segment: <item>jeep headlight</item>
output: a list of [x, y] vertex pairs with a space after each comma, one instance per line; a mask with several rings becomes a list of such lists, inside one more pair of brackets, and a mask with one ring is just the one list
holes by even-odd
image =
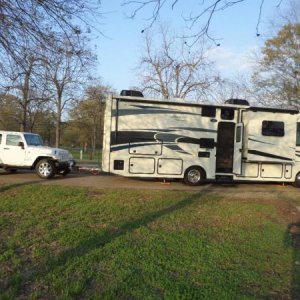
[[61, 160], [61, 156], [59, 151], [58, 150], [54, 150], [53, 157], [53, 159], [57, 160]]

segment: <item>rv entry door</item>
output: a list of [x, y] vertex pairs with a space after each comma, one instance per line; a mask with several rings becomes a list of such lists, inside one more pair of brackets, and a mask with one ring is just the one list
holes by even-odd
[[237, 125], [236, 123], [235, 133], [234, 150], [233, 169], [233, 173], [237, 175], [241, 175], [242, 165], [243, 138], [243, 125], [242, 123], [238, 123]]
[[219, 122], [218, 127], [217, 147], [216, 152], [216, 173], [232, 173], [233, 171], [234, 150], [235, 136], [235, 122]]
[[217, 149], [216, 154], [216, 173], [228, 173], [241, 174], [242, 145], [243, 141], [243, 124], [239, 123], [237, 124], [233, 122], [219, 122], [218, 127]]

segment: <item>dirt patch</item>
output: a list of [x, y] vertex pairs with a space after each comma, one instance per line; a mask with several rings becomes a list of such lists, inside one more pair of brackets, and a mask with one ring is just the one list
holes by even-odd
[[[289, 232], [291, 236], [292, 242], [292, 246], [298, 251], [300, 250], [300, 218], [298, 223], [293, 223], [289, 224], [288, 229]], [[294, 263], [296, 263], [299, 269], [300, 263], [300, 261], [298, 261]]]
[[300, 221], [300, 213], [295, 206], [290, 203], [289, 203], [282, 201], [277, 201], [279, 202], [275, 202], [274, 205], [276, 208], [279, 216], [287, 222], [292, 222], [292, 223]]
[[101, 196], [105, 194], [104, 191], [100, 190], [90, 190], [92, 191], [88, 191], [87, 196], [91, 198], [96, 198]]
[[[277, 191], [272, 193], [268, 192], [262, 192], [255, 195], [255, 198], [249, 197], [249, 193], [237, 193], [231, 195], [231, 199], [237, 201], [241, 203], [256, 203], [265, 205], [269, 205], [273, 206], [276, 210], [277, 215], [276, 219], [282, 222], [287, 224], [294, 223], [300, 221], [300, 212], [296, 205], [292, 201], [291, 199], [286, 199], [285, 194]], [[229, 197], [228, 193], [226, 196]]]

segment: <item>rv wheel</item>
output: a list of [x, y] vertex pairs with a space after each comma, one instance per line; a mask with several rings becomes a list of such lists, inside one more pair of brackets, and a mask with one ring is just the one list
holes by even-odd
[[189, 185], [198, 185], [203, 181], [204, 177], [204, 172], [200, 167], [194, 166], [193, 167], [189, 167], [186, 171], [184, 177], [184, 183], [188, 184]]
[[294, 185], [299, 188], [300, 186], [300, 172], [296, 175]]

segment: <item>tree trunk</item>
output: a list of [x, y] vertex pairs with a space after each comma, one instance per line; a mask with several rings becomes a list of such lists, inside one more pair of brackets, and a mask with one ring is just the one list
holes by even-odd
[[97, 133], [96, 124], [94, 124], [93, 129], [92, 145], [92, 160], [95, 156], [96, 149], [96, 145]]
[[58, 148], [60, 146], [61, 132], [61, 97], [59, 96], [57, 100], [57, 106], [56, 119], [55, 123], [56, 129], [55, 146], [56, 147]]
[[27, 72], [25, 75], [23, 90], [23, 94], [22, 107], [23, 108], [22, 115], [22, 120], [21, 124], [20, 129], [21, 132], [25, 132], [27, 129], [27, 111], [29, 102], [28, 97], [29, 99], [29, 86], [30, 72]]
[[99, 124], [98, 122], [99, 126], [99, 137], [100, 139], [99, 144], [100, 150], [103, 146], [103, 131], [104, 123], [103, 125], [104, 117], [104, 113], [102, 99], [101, 97], [99, 100]]
[[20, 126], [20, 130], [21, 132], [25, 132], [27, 129], [26, 123], [27, 119], [27, 104], [25, 104], [23, 108], [22, 116], [22, 120]]

